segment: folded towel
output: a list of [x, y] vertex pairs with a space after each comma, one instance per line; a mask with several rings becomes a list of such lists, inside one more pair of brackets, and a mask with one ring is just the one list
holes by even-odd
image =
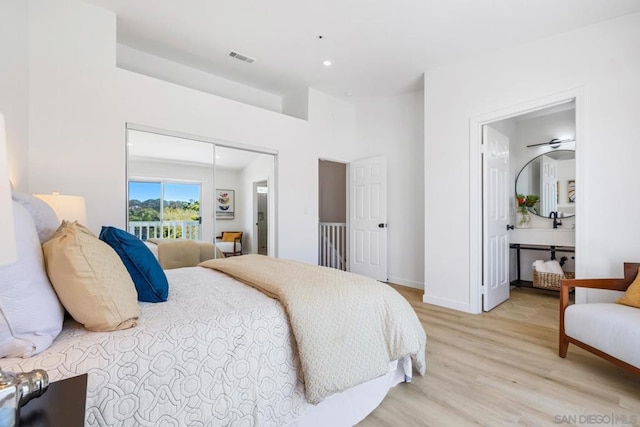
[[546, 261], [545, 266], [546, 270], [551, 273], [556, 274], [564, 275], [562, 268], [557, 260]]
[[549, 272], [543, 260], [536, 260], [532, 265], [533, 270], [535, 270], [539, 272]]

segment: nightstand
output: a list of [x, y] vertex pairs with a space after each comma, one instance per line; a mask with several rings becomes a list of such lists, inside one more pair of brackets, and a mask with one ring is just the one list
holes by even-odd
[[86, 374], [50, 383], [48, 389], [43, 395], [28, 402], [20, 411], [20, 427], [80, 427], [84, 426], [86, 399], [87, 374]]

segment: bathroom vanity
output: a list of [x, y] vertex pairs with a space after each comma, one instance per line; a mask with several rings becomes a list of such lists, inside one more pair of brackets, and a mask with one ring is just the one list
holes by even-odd
[[550, 259], [560, 259], [564, 256], [570, 257], [575, 251], [575, 231], [570, 229], [536, 228], [530, 228], [528, 229], [514, 229], [509, 231], [509, 238], [510, 248], [516, 250], [516, 279], [511, 281], [511, 284], [517, 286], [530, 287], [534, 284], [530, 281], [521, 279], [521, 251], [525, 250], [530, 251], [539, 251], [546, 252]]
[[[516, 176], [515, 188], [516, 200], [532, 196], [538, 200], [531, 206], [526, 204], [525, 213], [531, 218], [526, 221], [516, 221], [515, 226], [520, 228], [511, 229], [508, 234], [510, 249], [516, 253], [515, 278], [511, 276], [511, 284], [518, 286], [533, 286], [533, 282], [522, 278], [529, 279], [532, 259], [552, 260], [557, 259], [561, 265], [572, 259], [575, 251], [575, 208], [576, 204], [575, 191], [575, 151], [551, 146], [551, 150], [547, 149], [527, 162]], [[530, 254], [529, 251], [536, 251], [538, 254]]]

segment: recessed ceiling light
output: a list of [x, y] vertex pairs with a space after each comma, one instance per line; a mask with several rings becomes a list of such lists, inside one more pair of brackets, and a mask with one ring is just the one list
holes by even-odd
[[218, 159], [220, 158], [220, 155], [216, 155], [215, 158]]
[[348, 97], [351, 96], [352, 96], [352, 92], [350, 91], [345, 91], [344, 95]]
[[333, 63], [329, 60], [325, 60], [324, 62], [323, 60], [323, 65], [327, 67], [331, 66], [332, 64]]

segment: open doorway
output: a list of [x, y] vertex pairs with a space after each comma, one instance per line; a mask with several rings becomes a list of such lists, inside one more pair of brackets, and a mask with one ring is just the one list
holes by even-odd
[[[524, 296], [528, 301], [519, 313], [513, 311], [519, 306], [511, 303], [509, 308], [501, 307], [498, 311], [508, 311], [508, 317], [545, 316], [545, 303], [535, 300], [536, 292], [543, 288], [541, 299], [557, 299], [559, 287], [547, 279], [545, 268], [552, 269], [561, 277], [575, 273], [575, 253], [577, 172], [576, 163], [576, 103], [574, 98], [497, 120], [483, 122], [482, 184], [482, 310], [488, 311], [508, 300], [512, 291], [517, 293], [519, 301]], [[538, 305], [540, 310], [530, 308]], [[519, 291], [529, 289], [524, 293]]]
[[347, 165], [343, 163], [320, 159], [319, 164], [319, 250], [318, 255], [319, 265], [335, 268], [346, 271], [348, 267], [347, 256], [348, 251], [347, 238]]
[[268, 255], [268, 196], [269, 190], [267, 180], [256, 182], [253, 183], [254, 193], [254, 216], [256, 243], [257, 247], [256, 249], [258, 254], [264, 255]]

